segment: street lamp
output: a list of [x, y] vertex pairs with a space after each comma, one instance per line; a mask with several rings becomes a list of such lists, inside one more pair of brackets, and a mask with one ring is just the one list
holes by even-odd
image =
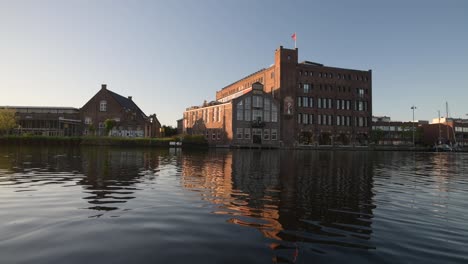
[[413, 105], [411, 108], [412, 110], [413, 115], [412, 126], [412, 134], [413, 148], [415, 145], [415, 138], [414, 123], [414, 113], [416, 108], [417, 110], [417, 107]]

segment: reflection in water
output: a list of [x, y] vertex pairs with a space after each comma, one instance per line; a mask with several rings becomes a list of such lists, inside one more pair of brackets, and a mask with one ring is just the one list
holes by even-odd
[[146, 152], [129, 149], [109, 148], [63, 148], [12, 147], [3, 149], [0, 161], [0, 167], [6, 176], [0, 178], [0, 186], [16, 185], [16, 192], [37, 191], [39, 186], [57, 184], [66, 187], [80, 185], [87, 195], [83, 197], [90, 205], [87, 209], [102, 211], [110, 211], [119, 209], [119, 204], [125, 203], [129, 200], [135, 198], [134, 192], [139, 189], [135, 186], [142, 181], [143, 176], [147, 180], [152, 178], [158, 170], [159, 160], [164, 151], [156, 151]]
[[267, 238], [274, 240], [269, 247], [279, 250], [289, 249], [293, 251], [286, 257], [280, 252], [274, 259], [294, 261], [297, 243], [308, 243], [310, 251], [321, 252], [320, 245], [331, 245], [365, 249], [375, 248], [369, 241], [372, 231], [372, 209], [376, 206], [372, 205], [372, 163], [367, 152], [352, 153], [338, 152], [256, 151], [235, 151], [233, 152], [213, 152], [208, 155], [184, 155], [182, 165], [184, 170], [182, 179], [184, 187], [200, 192], [203, 199], [219, 205], [214, 213], [233, 216], [228, 221], [238, 225], [256, 228]]
[[4, 263], [82, 263], [93, 262], [148, 263], [186, 263], [187, 259], [195, 263], [264, 263], [270, 261], [288, 263], [350, 263], [408, 262], [413, 263], [466, 263], [468, 188], [468, 155], [459, 153], [359, 152], [252, 150], [224, 150], [196, 151], [107, 148], [82, 148], [2, 147], [0, 152], [0, 252]]

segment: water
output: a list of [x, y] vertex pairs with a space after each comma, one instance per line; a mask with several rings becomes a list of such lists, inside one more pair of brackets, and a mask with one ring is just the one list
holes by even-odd
[[104, 148], [34, 148], [1, 146], [0, 151], [0, 263], [468, 263], [468, 154], [459, 153], [362, 152], [213, 150], [204, 152], [165, 150]]

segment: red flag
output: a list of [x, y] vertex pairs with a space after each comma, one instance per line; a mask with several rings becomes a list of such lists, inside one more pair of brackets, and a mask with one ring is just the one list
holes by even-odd
[[291, 37], [295, 42], [296, 40], [296, 33], [293, 33]]

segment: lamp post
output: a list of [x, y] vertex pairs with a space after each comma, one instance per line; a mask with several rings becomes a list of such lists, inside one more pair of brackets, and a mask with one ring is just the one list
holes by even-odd
[[417, 110], [417, 107], [413, 105], [411, 108], [412, 110], [413, 115], [412, 124], [412, 136], [413, 148], [415, 145], [415, 138], [414, 123], [414, 113], [416, 108]]

